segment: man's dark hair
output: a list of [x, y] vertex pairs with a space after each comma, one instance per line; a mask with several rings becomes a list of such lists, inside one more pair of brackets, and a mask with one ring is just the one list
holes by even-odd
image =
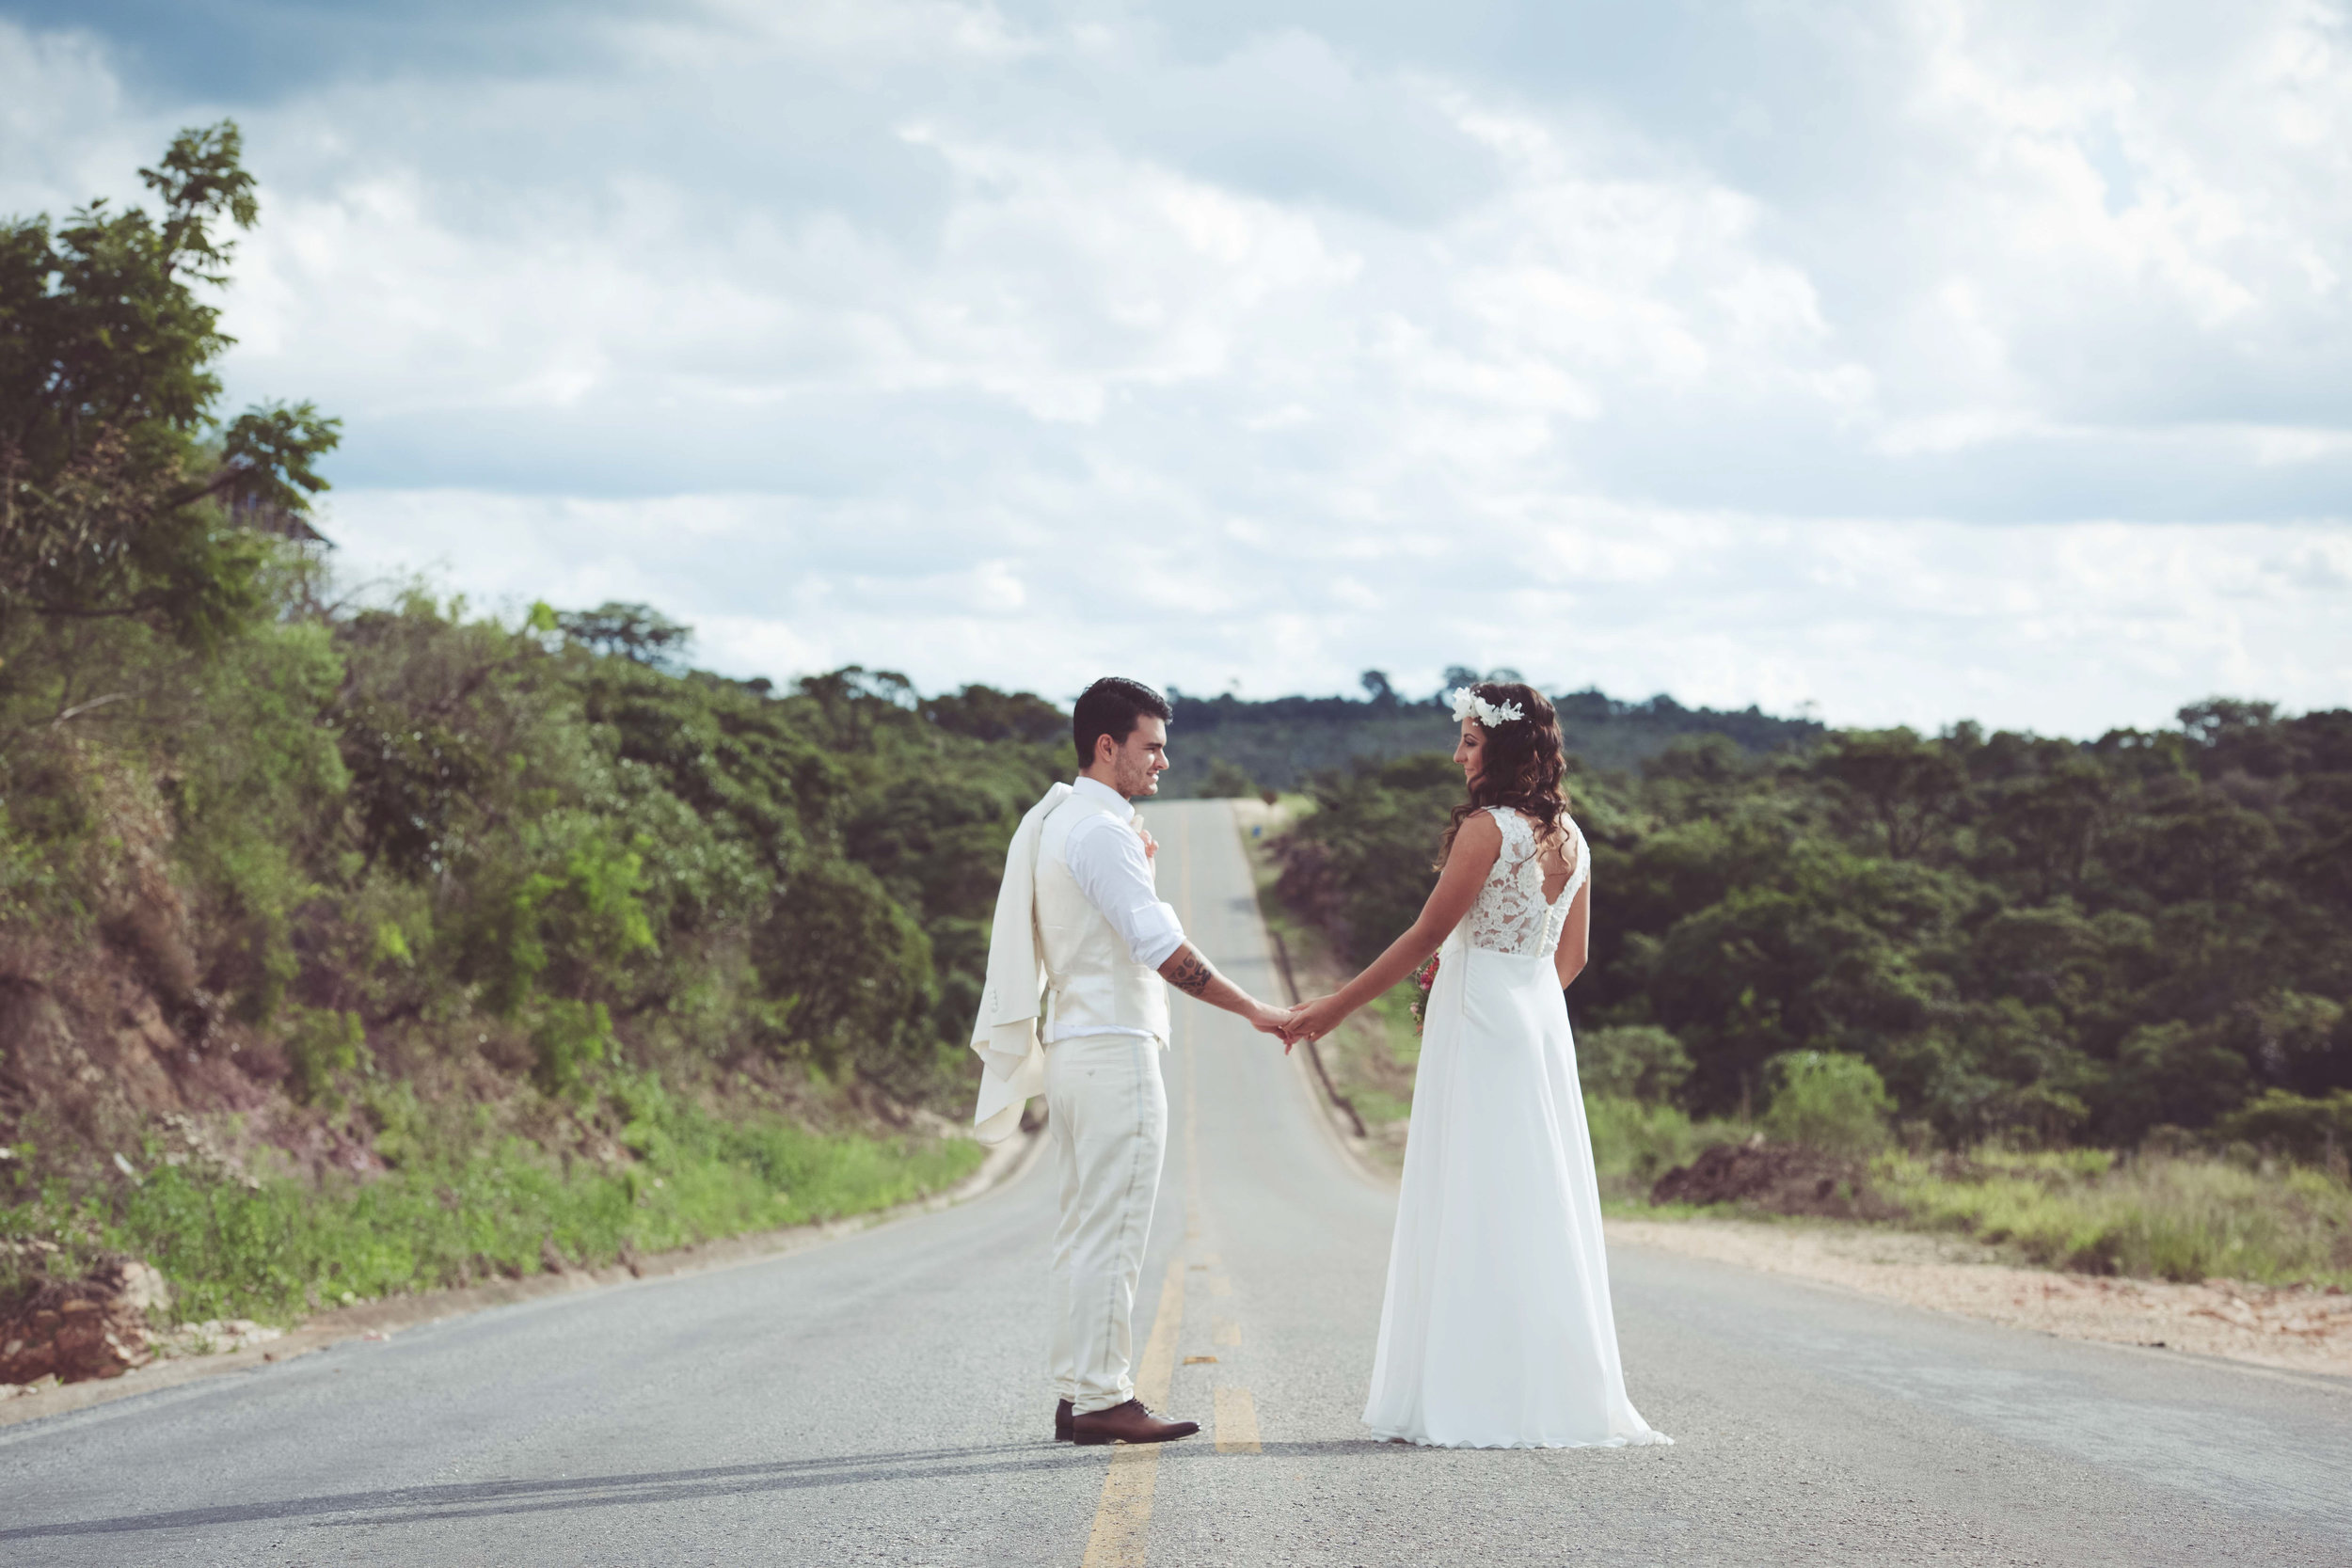
[[1104, 677], [1091, 684], [1073, 705], [1073, 733], [1081, 769], [1093, 764], [1097, 738], [1106, 735], [1121, 744], [1133, 733], [1141, 718], [1147, 715], [1168, 721], [1172, 719], [1172, 707], [1159, 692], [1142, 683], [1121, 677]]

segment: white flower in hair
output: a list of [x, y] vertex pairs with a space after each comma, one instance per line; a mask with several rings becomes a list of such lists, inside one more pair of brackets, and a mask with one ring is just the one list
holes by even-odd
[[1482, 725], [1488, 729], [1524, 718], [1524, 710], [1515, 703], [1506, 702], [1500, 705], [1488, 702], [1470, 688], [1459, 688], [1450, 693], [1454, 718], [1456, 722], [1475, 716]]

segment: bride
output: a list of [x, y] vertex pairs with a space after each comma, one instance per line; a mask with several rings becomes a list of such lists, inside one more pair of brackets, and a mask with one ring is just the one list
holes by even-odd
[[1365, 1422], [1381, 1437], [1448, 1447], [1518, 1448], [1671, 1443], [1632, 1408], [1625, 1389], [1612, 1310], [1596, 1177], [1563, 991], [1586, 962], [1589, 911], [1588, 853], [1564, 799], [1561, 735], [1550, 703], [1524, 684], [1483, 682], [1452, 694], [1469, 800], [1455, 807], [1440, 850], [1439, 880], [1416, 923], [1348, 985], [1298, 1009], [1286, 1035], [1318, 1037], [1438, 955], [1426, 1008], [1400, 1200]]

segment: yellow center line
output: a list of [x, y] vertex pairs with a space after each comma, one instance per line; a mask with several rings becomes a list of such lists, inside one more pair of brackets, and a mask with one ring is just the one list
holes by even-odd
[[[1121, 1445], [1113, 1449], [1084, 1560], [1084, 1568], [1143, 1568], [1161, 1445]], [[1205, 1272], [1211, 1295], [1231, 1296], [1232, 1281], [1223, 1274], [1221, 1254], [1208, 1251], [1192, 1263], [1182, 1245], [1168, 1261], [1152, 1332], [1136, 1367], [1136, 1395], [1145, 1405], [1163, 1410], [1168, 1398], [1183, 1324], [1186, 1275], [1195, 1268]], [[1178, 1010], [1171, 1028], [1182, 1074], [1187, 1243], [1201, 1239], [1205, 1224], [1198, 1131], [1198, 1046], [1188, 1011]], [[1214, 1388], [1214, 1442], [1217, 1452], [1261, 1452], [1262, 1448], [1253, 1398], [1247, 1388], [1219, 1386]], [[1182, 830], [1175, 836], [1179, 915], [1188, 932], [1192, 929], [1192, 834]], [[1239, 1323], [1218, 1316], [1211, 1326], [1218, 1346], [1240, 1346]]]
[[[1114, 1448], [1084, 1560], [1084, 1568], [1141, 1568], [1161, 1444], [1120, 1446]], [[1182, 1256], [1172, 1259], [1166, 1276], [1152, 1332], [1137, 1369], [1136, 1396], [1149, 1406], [1164, 1405], [1172, 1376], [1176, 1343], [1182, 1322], [1184, 1270]]]
[[[1186, 1183], [1185, 1239], [1192, 1240], [1200, 1237], [1201, 1212], [1197, 1140], [1197, 1100], [1191, 1034], [1188, 1026], [1184, 1030], [1184, 1117]], [[1180, 921], [1189, 939], [1192, 929], [1190, 834], [1188, 831], [1180, 835], [1178, 853], [1178, 897]], [[1176, 1018], [1189, 1022], [1180, 1008]]]
[[[1142, 1568], [1161, 1445], [1119, 1445], [1112, 1453], [1085, 1557], [1083, 1568]], [[1183, 1316], [1186, 1259], [1181, 1246], [1168, 1262], [1152, 1331], [1136, 1369], [1136, 1396], [1149, 1407], [1164, 1408], [1169, 1393]], [[1189, 1020], [1181, 1011], [1176, 1015], [1184, 1077], [1184, 1146], [1186, 1171], [1186, 1238], [1198, 1237], [1200, 1212], [1197, 1153], [1197, 1102]], [[1189, 833], [1178, 834], [1180, 919], [1191, 929]]]
[[1215, 1445], [1218, 1452], [1262, 1452], [1252, 1396], [1246, 1388], [1219, 1386], [1215, 1391]]

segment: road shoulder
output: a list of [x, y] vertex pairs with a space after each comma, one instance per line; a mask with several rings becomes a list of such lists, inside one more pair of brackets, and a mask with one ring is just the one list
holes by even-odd
[[2352, 1295], [2302, 1289], [2275, 1289], [2219, 1279], [2192, 1284], [2087, 1275], [2016, 1266], [1987, 1247], [1962, 1240], [1871, 1227], [1707, 1218], [1666, 1220], [1611, 1218], [1606, 1224], [1610, 1244], [1638, 1246], [1831, 1285], [1869, 1296], [2075, 1339], [2161, 1349], [2344, 1381], [2352, 1393]]
[[74, 1383], [0, 1400], [0, 1429], [293, 1359], [353, 1340], [380, 1340], [399, 1332], [489, 1309], [564, 1294], [704, 1273], [799, 1252], [901, 1220], [966, 1203], [1011, 1182], [1027, 1170], [1047, 1140], [1038, 1132], [1021, 1134], [991, 1148], [980, 1168], [955, 1188], [889, 1209], [834, 1221], [720, 1239], [637, 1259], [632, 1266], [552, 1270], [513, 1280], [387, 1298], [315, 1315], [274, 1339], [223, 1354], [167, 1357], [110, 1379]]

